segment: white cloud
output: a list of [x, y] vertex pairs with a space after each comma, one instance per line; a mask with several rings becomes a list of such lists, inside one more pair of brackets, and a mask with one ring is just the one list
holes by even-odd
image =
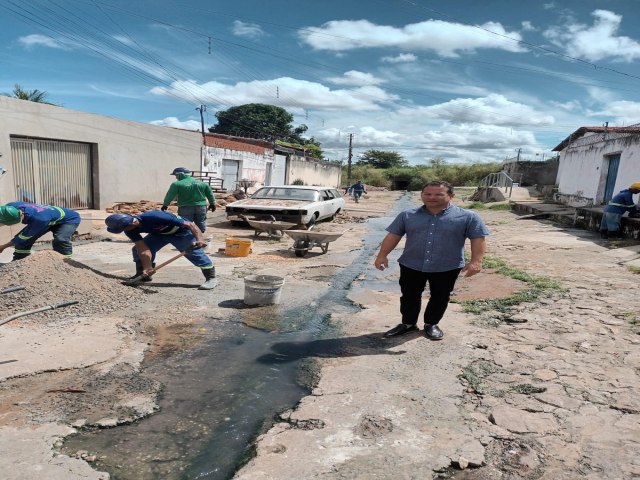
[[327, 110], [380, 110], [380, 104], [396, 100], [397, 97], [376, 86], [366, 86], [350, 89], [337, 89], [333, 90], [319, 83], [300, 80], [288, 77], [282, 77], [271, 80], [265, 81], [238, 82], [234, 85], [229, 85], [217, 82], [208, 82], [200, 84], [194, 81], [173, 82], [170, 88], [164, 87], [154, 87], [151, 92], [158, 95], [165, 95], [181, 98], [192, 103], [195, 99], [203, 103], [216, 105], [222, 108], [249, 103], [266, 103], [288, 108]]
[[260, 25], [252, 23], [243, 22], [238, 20], [233, 22], [232, 33], [237, 36], [249, 38], [254, 39], [259, 38], [265, 35], [265, 33], [262, 29]]
[[510, 101], [500, 94], [491, 94], [487, 96], [473, 99], [469, 98], [459, 98], [437, 105], [414, 108], [403, 108], [398, 110], [398, 114], [412, 118], [416, 121], [420, 118], [443, 120], [455, 124], [479, 123], [485, 125], [498, 125], [514, 127], [525, 126], [549, 125], [554, 123], [553, 116], [545, 113], [539, 112], [530, 106]]
[[63, 44], [55, 39], [48, 36], [37, 34], [32, 34], [22, 37], [18, 37], [18, 42], [22, 44], [28, 48], [32, 48], [38, 46], [42, 46], [52, 48], [64, 49], [65, 47]]
[[353, 85], [358, 86], [373, 85], [377, 85], [384, 82], [383, 80], [376, 77], [373, 74], [352, 70], [351, 71], [345, 72], [342, 77], [331, 77], [327, 79], [333, 83], [340, 85]]
[[[406, 136], [397, 132], [389, 130], [380, 130], [371, 126], [364, 126], [350, 129], [350, 133], [354, 133], [354, 140], [359, 148], [388, 149], [401, 145]], [[322, 142], [323, 148], [329, 149], [343, 147], [347, 141], [348, 134], [341, 132], [336, 128], [322, 130], [313, 137]]]
[[[477, 27], [463, 24], [432, 20], [407, 25], [401, 28], [374, 24], [367, 20], [336, 20], [325, 23], [322, 27], [309, 27], [298, 31], [299, 38], [317, 50], [328, 50], [337, 52], [361, 48], [398, 48], [425, 51], [433, 51], [444, 57], [458, 57], [462, 52], [471, 53], [478, 49], [492, 48], [513, 52], [521, 52], [526, 51], [516, 42], [522, 39], [518, 32], [507, 32], [499, 22], [488, 22]], [[484, 30], [495, 31], [495, 35]]]
[[381, 61], [387, 63], [406, 63], [413, 62], [417, 60], [417, 56], [411, 53], [401, 53], [394, 57], [386, 56], [382, 57]]
[[587, 114], [592, 117], [602, 117], [611, 118], [610, 125], [626, 125], [640, 123], [640, 103], [631, 101], [621, 100], [608, 103], [600, 111], [588, 111]]
[[525, 31], [537, 31], [537, 28], [533, 26], [532, 22], [528, 21], [523, 21], [521, 22], [522, 30]]
[[200, 131], [201, 127], [200, 121], [194, 120], [181, 121], [175, 117], [166, 117], [165, 119], [148, 122], [154, 125], [164, 126], [183, 129], [196, 131]]
[[564, 48], [566, 53], [571, 56], [592, 61], [597, 61], [609, 58], [620, 61], [631, 62], [640, 58], [640, 42], [625, 36], [615, 36], [622, 21], [622, 16], [606, 10], [596, 10], [591, 13], [595, 18], [593, 25], [586, 25], [571, 21], [565, 25], [552, 27], [544, 32], [545, 37], [558, 46]]

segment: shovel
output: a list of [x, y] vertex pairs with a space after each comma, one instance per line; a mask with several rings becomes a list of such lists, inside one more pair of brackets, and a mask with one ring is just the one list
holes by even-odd
[[[192, 252], [196, 247], [191, 247], [186, 250], [172, 257], [154, 268], [155, 272], [156, 271], [171, 263], [180, 258]], [[128, 286], [134, 286], [140, 283], [144, 279], [149, 277], [143, 273], [143, 274], [137, 276], [122, 283]]]

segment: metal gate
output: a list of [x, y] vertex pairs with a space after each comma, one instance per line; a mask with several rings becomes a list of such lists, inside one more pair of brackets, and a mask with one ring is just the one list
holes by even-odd
[[232, 191], [238, 188], [236, 184], [238, 180], [240, 180], [239, 176], [240, 168], [240, 162], [235, 160], [223, 159], [222, 164], [222, 177], [224, 181], [224, 186], [228, 191]]
[[11, 152], [13, 163], [13, 172], [16, 191], [16, 199], [20, 201], [55, 205], [75, 209], [85, 209], [92, 208], [92, 193], [91, 150], [89, 144], [41, 140], [17, 139], [13, 138], [11, 142]]

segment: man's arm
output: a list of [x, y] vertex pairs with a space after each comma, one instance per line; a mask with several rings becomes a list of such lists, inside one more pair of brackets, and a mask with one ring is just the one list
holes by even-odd
[[485, 237], [480, 237], [478, 238], [470, 239], [471, 251], [471, 258], [469, 262], [465, 266], [462, 270], [462, 272], [465, 272], [465, 277], [473, 276], [481, 271], [483, 258], [486, 250], [486, 241]]
[[213, 212], [215, 212], [216, 208], [215, 197], [211, 188], [210, 185], [207, 184], [203, 182], [205, 186], [205, 194], [208, 200], [210, 206], [207, 208]]
[[204, 238], [202, 233], [195, 223], [189, 221], [185, 221], [184, 226], [188, 228], [192, 232], [196, 239], [196, 247], [201, 248], [207, 245]]
[[7, 248], [14, 245], [12, 241], [10, 241], [4, 244], [0, 245], [0, 253], [1, 253]]
[[392, 250], [396, 247], [402, 238], [402, 236], [396, 234], [388, 233], [383, 240], [376, 258], [374, 264], [377, 269], [382, 270], [388, 268], [388, 259], [387, 257]]
[[177, 188], [175, 182], [173, 182], [170, 186], [167, 192], [163, 201], [163, 207], [163, 211], [167, 209], [164, 207], [168, 207], [175, 197], [176, 197], [177, 193]]

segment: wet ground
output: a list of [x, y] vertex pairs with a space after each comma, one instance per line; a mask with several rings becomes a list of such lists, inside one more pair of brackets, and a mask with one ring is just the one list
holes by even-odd
[[[117, 241], [87, 243], [76, 247], [76, 260], [102, 276], [103, 282], [94, 288], [105, 293], [92, 299], [92, 308], [100, 308], [103, 317], [81, 317], [90, 332], [108, 334], [104, 327], [113, 325], [121, 344], [112, 360], [92, 360], [89, 351], [79, 370], [69, 366], [57, 372], [47, 373], [48, 368], [18, 370], [25, 360], [16, 361], [14, 377], [0, 384], [1, 403], [15, 406], [0, 412], [0, 426], [55, 422], [77, 426], [79, 434], [67, 437], [60, 451], [89, 461], [97, 470], [107, 471], [116, 479], [230, 478], [241, 463], [253, 455], [253, 438], [281, 421], [302, 430], [319, 426], [291, 419], [286, 412], [312, 391], [320, 379], [319, 360], [390, 354], [389, 347], [377, 334], [343, 335], [343, 322], [361, 310], [375, 308], [380, 293], [397, 298], [397, 271], [393, 267], [382, 275], [371, 268], [372, 258], [391, 218], [370, 218], [367, 223], [346, 220], [341, 224], [320, 224], [320, 228], [348, 231], [323, 254], [317, 248], [301, 259], [292, 253], [288, 239], [253, 238], [253, 251], [247, 258], [232, 258], [210, 249], [221, 283], [213, 294], [195, 289], [202, 279], [184, 259], [159, 272], [150, 284], [121, 293], [119, 279], [130, 272], [129, 243]], [[286, 278], [280, 305], [249, 308], [243, 302], [243, 277], [253, 274], [280, 275]], [[523, 287], [515, 281], [487, 271], [474, 282], [461, 281], [456, 290], [458, 301], [507, 295]], [[385, 193], [365, 204], [374, 211], [406, 208], [416, 200], [407, 196], [394, 205], [395, 193]], [[211, 228], [217, 245], [223, 245], [226, 236], [252, 238], [252, 230], [235, 229], [220, 221]], [[50, 317], [47, 328], [56, 328], [62, 338], [76, 318], [72, 313]], [[29, 328], [31, 339], [41, 326], [33, 319], [13, 325], [13, 333]], [[50, 285], [56, 292], [65, 291], [63, 278]], [[44, 339], [33, 348], [50, 349]], [[363, 424], [365, 434], [374, 424]], [[175, 254], [167, 248], [164, 258]], [[363, 201], [356, 208], [367, 210]], [[398, 322], [389, 317], [390, 327]]]

